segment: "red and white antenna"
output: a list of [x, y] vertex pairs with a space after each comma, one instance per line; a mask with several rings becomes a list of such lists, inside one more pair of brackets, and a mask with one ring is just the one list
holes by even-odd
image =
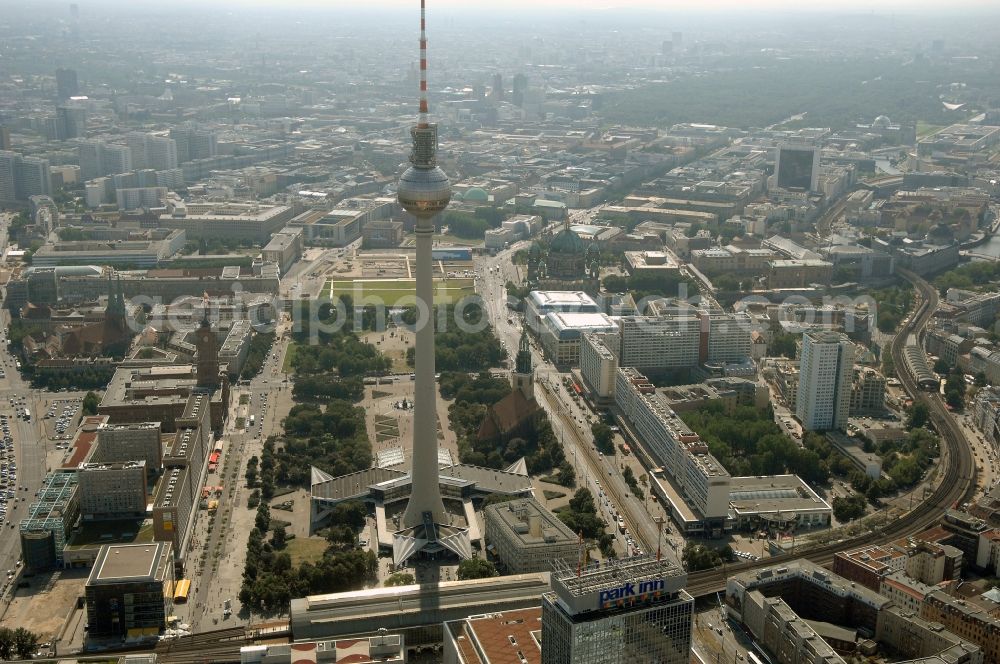
[[584, 558], [584, 542], [582, 530], [578, 534], [578, 556], [577, 577], [581, 577]]
[[420, 35], [420, 89], [419, 118], [418, 127], [425, 128], [429, 126], [428, 119], [427, 80], [427, 49], [426, 26], [426, 0], [421, 0]]

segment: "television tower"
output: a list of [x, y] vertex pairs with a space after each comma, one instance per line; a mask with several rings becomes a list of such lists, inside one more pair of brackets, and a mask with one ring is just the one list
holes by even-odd
[[401, 525], [413, 529], [424, 527], [423, 541], [437, 540], [434, 524], [448, 525], [448, 517], [441, 498], [437, 452], [434, 319], [433, 312], [432, 254], [433, 218], [446, 208], [450, 200], [451, 190], [449, 179], [436, 163], [437, 125], [428, 122], [426, 35], [426, 0], [421, 0], [420, 33], [420, 95], [418, 124], [410, 130], [413, 146], [409, 160], [411, 165], [403, 174], [398, 185], [397, 196], [400, 206], [416, 218], [416, 295], [418, 310], [418, 328], [416, 332], [414, 421], [411, 471], [412, 491]]

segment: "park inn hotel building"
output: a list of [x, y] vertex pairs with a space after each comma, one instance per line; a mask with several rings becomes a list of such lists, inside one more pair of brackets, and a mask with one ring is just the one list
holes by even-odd
[[688, 664], [690, 657], [694, 600], [684, 589], [688, 576], [668, 561], [639, 556], [617, 561], [603, 567], [592, 566], [580, 571], [558, 563], [551, 577], [552, 591], [542, 596], [542, 661], [546, 664]]

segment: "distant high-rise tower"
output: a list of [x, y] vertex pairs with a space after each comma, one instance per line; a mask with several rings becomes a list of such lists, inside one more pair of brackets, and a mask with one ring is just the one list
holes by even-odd
[[85, 136], [86, 132], [86, 109], [84, 108], [72, 105], [62, 105], [57, 107], [56, 112], [56, 138], [60, 140], [66, 140]]
[[0, 203], [13, 203], [16, 199], [16, 173], [18, 160], [20, 155], [13, 152], [0, 150]]
[[216, 388], [220, 385], [219, 372], [219, 359], [216, 335], [206, 316], [195, 333], [196, 358], [197, 364], [197, 386], [203, 388]]
[[425, 0], [421, 1], [419, 122], [411, 130], [413, 146], [410, 158], [411, 165], [400, 178], [396, 194], [401, 207], [416, 218], [416, 296], [418, 311], [415, 351], [415, 390], [411, 482], [411, 495], [402, 519], [403, 529], [394, 536], [394, 561], [398, 565], [421, 549], [439, 550], [446, 548], [464, 558], [472, 557], [467, 531], [459, 531], [449, 526], [450, 518], [443, 505], [439, 482], [436, 403], [433, 297], [432, 239], [434, 232], [434, 217], [448, 206], [451, 195], [450, 180], [436, 164], [437, 125], [428, 122]]
[[503, 101], [504, 97], [503, 78], [502, 73], [496, 72], [493, 77], [491, 96], [494, 101]]
[[59, 101], [64, 101], [72, 97], [79, 95], [79, 88], [77, 74], [76, 70], [68, 69], [56, 69], [56, 76], [57, 97]]
[[851, 396], [855, 345], [844, 334], [827, 331], [806, 332], [802, 338], [802, 344], [798, 388], [796, 399], [796, 415], [805, 430], [844, 430], [847, 424]]
[[70, 26], [71, 32], [71, 37], [75, 41], [79, 39], [79, 6], [75, 3], [70, 4], [71, 22]]
[[683, 33], [679, 31], [672, 32], [672, 41], [674, 49], [681, 49], [683, 46]]
[[512, 103], [519, 107], [523, 105], [525, 92], [527, 91], [528, 82], [527, 77], [523, 74], [517, 74], [513, 77], [512, 90]]
[[11, 135], [9, 127], [4, 125], [0, 125], [0, 150], [11, 150], [12, 146]]

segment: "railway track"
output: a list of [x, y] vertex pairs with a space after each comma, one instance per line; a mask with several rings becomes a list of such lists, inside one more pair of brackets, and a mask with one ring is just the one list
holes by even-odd
[[[927, 406], [932, 421], [943, 441], [941, 464], [943, 468], [942, 480], [932, 494], [914, 508], [882, 529], [878, 535], [865, 534], [810, 549], [795, 558], [804, 558], [821, 565], [830, 565], [837, 552], [863, 544], [885, 543], [922, 530], [934, 524], [949, 507], [969, 499], [975, 490], [974, 479], [975, 469], [971, 449], [957, 424], [948, 412], [939, 394], [926, 392], [919, 389], [913, 376], [908, 373], [903, 356], [903, 348], [910, 334], [919, 343], [927, 323], [937, 307], [938, 295], [932, 286], [919, 276], [906, 270], [898, 270], [899, 274], [909, 281], [920, 293], [920, 302], [906, 324], [892, 340], [891, 351], [896, 371], [907, 393]], [[687, 591], [696, 598], [724, 590], [726, 577], [744, 571], [773, 565], [774, 560], [762, 560], [689, 574]]]
[[158, 661], [174, 664], [203, 664], [240, 661], [240, 648], [251, 643], [247, 630], [243, 626], [194, 634], [189, 636], [159, 642], [155, 650]]

